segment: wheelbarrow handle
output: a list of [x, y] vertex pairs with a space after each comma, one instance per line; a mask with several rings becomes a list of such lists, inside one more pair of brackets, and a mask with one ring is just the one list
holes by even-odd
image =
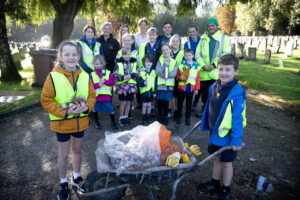
[[232, 148], [232, 146], [227, 146], [220, 148], [220, 149], [207, 157], [203, 160], [201, 161], [197, 164], [197, 168], [201, 167], [203, 165], [213, 159], [217, 156], [221, 154], [223, 152], [227, 150], [233, 149]]
[[192, 129], [189, 130], [182, 138], [182, 140], [184, 140], [189, 136], [195, 131], [195, 129], [199, 127], [201, 123], [201, 120], [195, 124], [192, 128]]

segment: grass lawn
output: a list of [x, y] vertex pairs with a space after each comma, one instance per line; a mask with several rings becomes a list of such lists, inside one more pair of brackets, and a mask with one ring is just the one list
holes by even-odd
[[0, 113], [2, 113], [21, 106], [25, 106], [39, 101], [41, 93], [41, 88], [35, 88], [31, 87], [32, 82], [33, 84], [34, 78], [33, 66], [31, 63], [31, 56], [30, 58], [29, 56], [22, 60], [21, 61], [23, 68], [24, 69], [18, 71], [24, 80], [22, 82], [18, 83], [12, 83], [14, 82], [6, 83], [0, 82], [0, 90], [4, 92], [5, 91], [31, 91], [31, 94], [26, 96], [22, 99], [18, 100], [14, 102], [5, 104], [0, 106]]
[[[298, 73], [300, 69], [300, 60], [297, 60], [296, 57], [300, 57], [300, 49], [296, 49], [294, 52], [293, 57], [285, 57], [280, 54], [271, 54], [271, 64], [263, 64], [264, 60], [264, 53], [257, 53], [257, 61], [248, 61], [240, 60], [240, 68], [239, 73], [237, 77], [241, 80], [243, 84], [249, 87], [267, 95], [271, 96], [273, 100], [280, 102], [284, 102], [289, 105], [290, 105], [300, 111], [300, 74]], [[283, 67], [280, 67], [279, 60], [283, 60]]]

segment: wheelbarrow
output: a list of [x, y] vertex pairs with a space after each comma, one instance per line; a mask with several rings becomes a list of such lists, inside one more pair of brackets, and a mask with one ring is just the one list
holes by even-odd
[[[172, 137], [173, 141], [177, 143], [180, 147], [184, 153], [188, 153], [190, 159], [190, 163], [182, 163], [177, 167], [161, 166], [157, 167], [149, 168], [143, 171], [133, 172], [123, 172], [120, 174], [114, 169], [112, 168], [103, 173], [96, 170], [90, 173], [86, 179], [86, 183], [87, 191], [86, 193], [81, 192], [80, 190], [74, 189], [75, 193], [79, 199], [83, 198], [88, 197], [93, 200], [116, 200], [121, 198], [125, 193], [127, 187], [142, 186], [146, 188], [148, 192], [148, 198], [151, 200], [155, 199], [152, 191], [151, 184], [157, 182], [165, 180], [170, 180], [174, 181], [172, 188], [172, 195], [170, 199], [173, 200], [176, 198], [176, 194], [177, 186], [184, 177], [189, 174], [193, 172], [212, 159], [224, 151], [231, 149], [231, 146], [227, 146], [220, 149], [203, 160], [199, 162], [197, 160], [192, 154], [189, 150], [184, 147], [184, 141], [188, 136], [192, 134], [197, 127], [202, 123], [200, 121], [194, 125], [182, 138], [176, 136]], [[100, 148], [104, 147], [104, 139], [99, 140]], [[109, 161], [109, 158], [105, 159]]]

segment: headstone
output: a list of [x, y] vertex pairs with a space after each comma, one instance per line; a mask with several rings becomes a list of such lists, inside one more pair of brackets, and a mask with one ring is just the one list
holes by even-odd
[[295, 42], [293, 40], [289, 40], [291, 41], [288, 41], [285, 49], [285, 53], [284, 53], [286, 56], [291, 57], [293, 54], [293, 50], [295, 46]]
[[240, 43], [238, 43], [237, 57], [239, 58], [243, 58], [244, 56], [244, 44]]
[[255, 61], [256, 59], [256, 48], [250, 47], [248, 49], [248, 57], [249, 61]]
[[236, 51], [235, 50], [236, 44], [235, 43], [231, 43], [231, 54], [235, 56], [236, 55]]
[[266, 49], [264, 62], [266, 64], [270, 64], [271, 54], [271, 50], [268, 49], [267, 51]]
[[21, 58], [19, 53], [17, 52], [12, 54], [13, 61], [17, 68], [18, 69], [22, 69], [21, 62]]

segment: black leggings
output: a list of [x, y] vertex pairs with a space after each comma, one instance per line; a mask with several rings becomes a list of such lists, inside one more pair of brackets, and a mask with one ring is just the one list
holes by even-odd
[[182, 113], [184, 100], [185, 98], [186, 102], [186, 108], [185, 117], [186, 119], [190, 119], [191, 114], [191, 110], [193, 95], [192, 91], [191, 93], [182, 92], [178, 92], [178, 102], [177, 107], [178, 117], [180, 118], [182, 117]]
[[160, 120], [165, 120], [167, 117], [168, 113], [169, 101], [163, 100], [157, 100], [158, 109], [159, 117]]

